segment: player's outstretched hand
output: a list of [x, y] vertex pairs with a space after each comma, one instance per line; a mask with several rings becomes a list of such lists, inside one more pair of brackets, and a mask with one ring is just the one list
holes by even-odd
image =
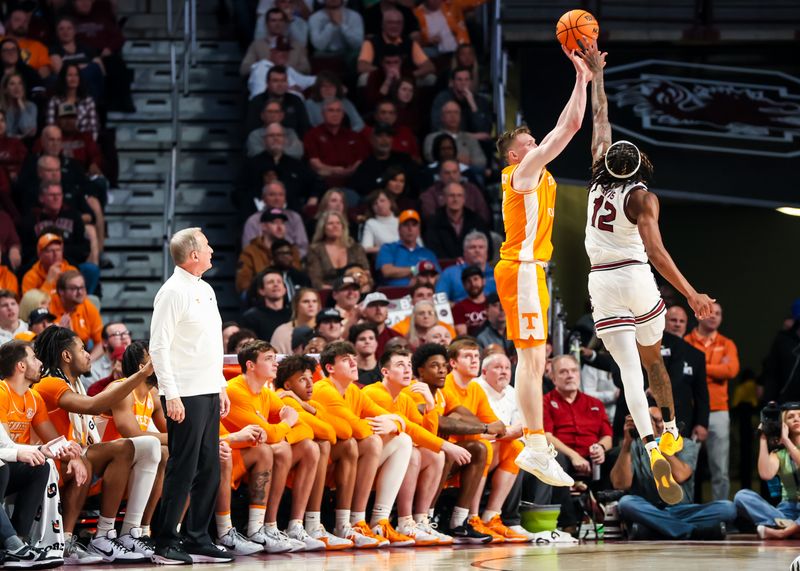
[[575, 50], [570, 50], [562, 45], [562, 49], [567, 57], [572, 61], [576, 71], [576, 79], [584, 83], [588, 84], [593, 77], [593, 72], [589, 69], [587, 65], [577, 54]]
[[596, 40], [586, 40], [578, 42], [584, 49], [580, 52], [576, 52], [576, 56], [583, 60], [586, 64], [588, 68], [593, 74], [595, 76], [602, 71], [606, 64], [605, 58], [606, 58], [608, 52], [601, 52], [598, 47]]
[[704, 319], [709, 317], [713, 310], [713, 305], [716, 301], [716, 299], [710, 298], [707, 294], [697, 293], [687, 299], [689, 305], [694, 312], [697, 319]]

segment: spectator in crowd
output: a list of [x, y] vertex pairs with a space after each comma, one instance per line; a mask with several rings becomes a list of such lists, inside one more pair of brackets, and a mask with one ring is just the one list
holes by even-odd
[[250, 213], [257, 209], [254, 200], [261, 195], [266, 184], [277, 180], [284, 184], [286, 191], [288, 208], [299, 210], [308, 202], [316, 201], [322, 190], [322, 182], [305, 163], [284, 153], [285, 137], [284, 127], [276, 122], [266, 127], [264, 137], [265, 149], [262, 153], [246, 159], [236, 193], [236, 203], [240, 210]]
[[471, 69], [472, 80], [471, 89], [473, 93], [479, 90], [480, 84], [480, 76], [478, 62], [474, 46], [470, 44], [460, 44], [454, 53], [451, 63], [451, 70], [461, 67]]
[[341, 214], [346, 218], [348, 214], [348, 201], [345, 189], [339, 188], [330, 188], [324, 192], [317, 202], [313, 196], [309, 202], [314, 215], [310, 228], [309, 235], [313, 235], [316, 225], [323, 213], [330, 211], [335, 211]]
[[[390, 95], [397, 86], [403, 76], [403, 58], [399, 47], [390, 44], [383, 52], [374, 69], [361, 76], [359, 84], [361, 88], [361, 99], [367, 108], [374, 108], [383, 99]], [[411, 83], [415, 83], [415, 79], [410, 79]]]
[[[438, 162], [438, 180], [420, 195], [421, 211], [422, 216], [427, 218], [433, 216], [446, 205], [444, 187], [451, 183], [458, 183], [462, 185], [465, 191], [465, 206], [477, 214], [486, 223], [491, 223], [491, 214], [483, 193], [478, 186], [464, 179], [457, 160], [447, 159]], [[445, 135], [443, 141], [452, 140], [449, 136]]]
[[30, 311], [27, 323], [28, 323], [29, 331], [35, 335], [39, 335], [43, 331], [55, 323], [55, 316], [51, 313], [47, 307], [38, 307]]
[[60, 112], [62, 104], [71, 104], [76, 112], [77, 118], [77, 131], [89, 133], [95, 141], [99, 132], [99, 121], [94, 99], [89, 95], [81, 77], [79, 64], [68, 62], [63, 64], [59, 73], [55, 88], [55, 94], [50, 98], [47, 108], [47, 123], [52, 124], [56, 123], [56, 118], [61, 116]]
[[360, 164], [369, 154], [369, 148], [361, 135], [343, 125], [344, 107], [340, 100], [334, 98], [324, 101], [323, 106], [323, 123], [309, 130], [304, 137], [304, 145], [310, 166], [325, 182], [329, 186], [345, 186]]
[[344, 0], [325, 0], [324, 5], [309, 17], [310, 41], [315, 50], [315, 57], [324, 58], [337, 58], [349, 67], [354, 63], [364, 39], [364, 24], [361, 14], [344, 6]]
[[226, 354], [238, 355], [241, 351], [243, 347], [252, 342], [257, 340], [256, 333], [250, 329], [242, 328], [230, 336], [226, 345]]
[[[378, 102], [373, 113], [373, 125], [383, 124], [392, 127], [394, 131], [392, 142], [392, 151], [399, 153], [404, 153], [409, 156], [417, 163], [421, 162], [420, 152], [416, 136], [408, 126], [399, 122], [398, 117], [397, 105], [393, 100], [386, 98]], [[366, 126], [363, 132], [364, 136], [368, 138], [372, 135], [372, 126]]]
[[365, 199], [368, 211], [368, 216], [362, 228], [360, 243], [368, 254], [376, 254], [384, 244], [399, 241], [397, 208], [393, 198], [387, 190], [379, 189], [371, 192]]
[[414, 350], [427, 341], [427, 333], [438, 323], [436, 309], [434, 303], [430, 301], [419, 301], [413, 307], [407, 337], [410, 347]]
[[580, 367], [573, 355], [561, 355], [552, 360], [552, 370], [555, 389], [543, 396], [544, 424], [548, 439], [559, 453], [564, 455], [570, 463], [565, 469], [580, 477], [590, 478], [592, 471], [591, 464], [602, 464], [605, 460], [605, 453], [612, 447], [612, 430], [603, 405], [599, 400], [586, 394], [580, 390]]
[[355, 132], [361, 132], [364, 128], [365, 124], [355, 105], [346, 97], [346, 90], [339, 76], [330, 71], [321, 71], [316, 77], [316, 81], [310, 90], [309, 97], [305, 100], [305, 104], [311, 126], [315, 127], [324, 123], [323, 110], [323, 105], [326, 100], [333, 99], [339, 99], [343, 106], [346, 121], [345, 125]]
[[132, 74], [121, 55], [125, 39], [113, 13], [108, 4], [89, 0], [74, 0], [71, 14], [75, 23], [77, 41], [90, 47], [100, 54], [106, 74], [106, 98], [110, 111], [135, 112], [130, 91], [132, 81]]
[[359, 321], [361, 317], [358, 305], [360, 298], [360, 285], [355, 278], [348, 276], [343, 276], [336, 279], [334, 283], [331, 295], [335, 308], [343, 318], [344, 337], [348, 336], [350, 328]]
[[441, 324], [437, 324], [429, 330], [426, 336], [426, 343], [434, 343], [442, 346], [446, 348], [453, 342], [453, 337], [445, 325]]
[[304, 136], [309, 127], [309, 122], [305, 106], [301, 97], [289, 91], [288, 70], [282, 66], [275, 65], [266, 72], [267, 90], [252, 98], [248, 103], [247, 116], [245, 124], [248, 133], [261, 125], [261, 113], [267, 101], [275, 99], [281, 103], [285, 116], [282, 125], [293, 129], [300, 138]]
[[797, 360], [796, 347], [800, 346], [800, 297], [792, 303], [790, 325], [778, 332], [773, 341], [768, 355], [765, 360], [762, 374], [763, 398], [765, 402], [772, 400], [779, 402], [787, 402], [800, 401], [800, 368], [796, 364]]
[[437, 214], [427, 220], [424, 240], [440, 258], [458, 258], [461, 252], [461, 246], [465, 241], [468, 234], [475, 231], [483, 233], [487, 238], [487, 245], [490, 228], [477, 214], [465, 207], [465, 188], [459, 183], [450, 183], [444, 187], [445, 201], [445, 208], [439, 210]]
[[438, 270], [438, 262], [435, 254], [429, 249], [419, 245], [420, 227], [420, 216], [415, 210], [404, 210], [398, 218], [400, 239], [398, 241], [384, 244], [380, 249], [375, 263], [376, 270], [380, 272], [386, 285], [393, 286], [408, 286], [411, 280], [418, 272], [418, 265], [420, 261], [427, 260], [432, 262]]
[[31, 14], [23, 9], [23, 5], [19, 4], [10, 8], [5, 24], [6, 37], [13, 39], [17, 42], [24, 57], [25, 63], [37, 71], [42, 78], [48, 78], [53, 71], [48, 51], [45, 45], [33, 38], [29, 37], [29, 27]]
[[[21, 140], [8, 134], [6, 116], [6, 112], [0, 105], [0, 170], [6, 178], [8, 182], [14, 183], [17, 179], [28, 152], [27, 148]], [[8, 190], [7, 189], [0, 192], [0, 205], [13, 217], [17, 215], [16, 207], [10, 199]]]
[[75, 24], [72, 18], [67, 15], [62, 15], [56, 20], [55, 29], [55, 42], [50, 46], [49, 53], [53, 70], [57, 75], [66, 63], [72, 63], [79, 66], [82, 83], [86, 85], [86, 90], [97, 102], [103, 100], [105, 71], [102, 60], [99, 56], [99, 52], [84, 44], [77, 42]]
[[42, 86], [41, 78], [37, 72], [23, 61], [19, 45], [16, 40], [9, 38], [4, 38], [0, 43], [0, 61], [2, 64], [2, 79], [15, 73], [22, 76], [27, 98], [30, 99], [36, 94], [40, 94], [45, 90]]
[[293, 349], [291, 341], [293, 330], [300, 327], [306, 327], [312, 330], [316, 327], [315, 319], [321, 307], [321, 301], [318, 292], [313, 289], [304, 287], [298, 291], [291, 301], [291, 319], [277, 327], [271, 337], [270, 342], [278, 354], [291, 354]]
[[[237, 268], [235, 285], [238, 293], [245, 292], [250, 286], [254, 276], [266, 268], [273, 265], [272, 251], [271, 247], [274, 241], [280, 239], [286, 239], [286, 225], [287, 218], [282, 209], [270, 208], [263, 211], [261, 215], [261, 227], [262, 233], [259, 238], [254, 238], [242, 251], [239, 257]], [[293, 247], [294, 266], [299, 269], [301, 265], [300, 251]]]
[[364, 323], [372, 325], [375, 329], [376, 341], [377, 345], [376, 350], [376, 355], [382, 355], [384, 351], [387, 342], [396, 337], [400, 337], [402, 335], [386, 325], [388, 314], [388, 308], [390, 303], [386, 295], [380, 292], [368, 293], [361, 303], [361, 313]]
[[493, 121], [493, 110], [491, 102], [485, 97], [479, 94], [473, 93], [472, 86], [473, 82], [472, 71], [470, 67], [458, 67], [452, 71], [449, 87], [436, 95], [431, 110], [431, 127], [435, 130], [442, 129], [442, 109], [447, 102], [456, 102], [461, 109], [459, 130], [468, 133], [477, 140], [486, 140], [491, 138], [491, 132]]
[[25, 316], [31, 315], [34, 310], [38, 308], [48, 309], [51, 295], [38, 289], [32, 289], [25, 293], [20, 300], [20, 315]]
[[[64, 245], [64, 255], [68, 261], [79, 268], [87, 277], [89, 284], [90, 291], [93, 292], [99, 280], [99, 269], [89, 240], [86, 235], [86, 230], [80, 214], [64, 203], [64, 195], [60, 185], [51, 183], [43, 185], [39, 193], [39, 202], [40, 206], [32, 208], [28, 216], [24, 218], [21, 227], [24, 246], [36, 244], [42, 234], [48, 233], [54, 228], [60, 231]], [[29, 251], [25, 257], [30, 260], [32, 255]]]
[[242, 327], [254, 331], [258, 339], [270, 339], [278, 326], [291, 319], [291, 310], [286, 301], [286, 289], [280, 272], [272, 268], [267, 268], [257, 274], [253, 282], [254, 288], [260, 302], [244, 312], [240, 321]]
[[800, 511], [797, 494], [797, 482], [800, 475], [798, 468], [800, 464], [800, 411], [795, 403], [782, 412], [780, 446], [776, 450], [768, 442], [768, 436], [759, 429], [759, 454], [757, 467], [760, 478], [766, 482], [778, 477], [781, 484], [781, 502], [775, 507], [756, 492], [748, 489], [743, 489], [737, 492], [734, 498], [734, 503], [739, 514], [757, 526], [757, 533], [760, 539], [791, 539], [800, 535], [800, 524], [798, 518]]
[[485, 293], [496, 293], [496, 287], [493, 268], [489, 262], [489, 241], [486, 233], [476, 230], [465, 234], [463, 241], [463, 250], [460, 257], [461, 262], [450, 266], [443, 271], [436, 285], [436, 291], [447, 294], [448, 299], [452, 302], [457, 302], [467, 298], [467, 293], [461, 280], [461, 274], [465, 267], [473, 265], [484, 269], [485, 285]]
[[317, 335], [323, 338], [327, 344], [337, 341], [345, 340], [343, 322], [343, 318], [335, 308], [327, 308], [319, 312], [316, 317], [316, 331]]
[[[621, 497], [618, 506], [620, 517], [628, 527], [628, 540], [669, 539], [720, 540], [726, 537], [726, 527], [736, 519], [736, 509], [732, 502], [726, 500], [716, 501], [706, 504], [693, 504], [688, 502], [688, 497], [684, 493], [684, 502], [669, 507], [660, 500], [651, 475], [648, 456], [637, 434], [632, 418], [627, 416], [622, 444], [608, 453], [607, 464], [611, 466], [610, 479], [614, 489], [627, 491], [628, 495]], [[683, 449], [675, 455], [664, 455], [671, 467], [674, 479], [681, 485], [693, 477], [690, 465], [697, 462], [690, 457], [698, 455], [698, 447], [691, 439], [685, 439]], [[660, 409], [650, 400], [650, 414], [655, 436], [660, 437], [663, 432], [663, 419]]]
[[706, 444], [711, 475], [713, 500], [727, 500], [730, 492], [729, 467], [730, 423], [728, 400], [728, 383], [739, 374], [739, 361], [737, 347], [732, 340], [724, 336], [718, 331], [722, 321], [722, 306], [715, 302], [712, 314], [707, 318], [699, 321], [697, 327], [684, 338], [688, 343], [705, 354], [706, 370], [710, 407]]
[[228, 342], [232, 335], [240, 331], [240, 327], [238, 323], [234, 321], [227, 321], [222, 323], [222, 339], [223, 351], [226, 351]]
[[54, 232], [46, 232], [37, 239], [37, 251], [38, 261], [24, 274], [22, 285], [22, 295], [34, 288], [49, 294], [54, 291], [59, 277], [65, 271], [77, 271], [77, 268], [64, 260], [64, 247], [63, 240], [60, 235]]
[[82, 385], [87, 389], [99, 381], [108, 377], [112, 374], [112, 370], [114, 363], [112, 357], [113, 353], [121, 349], [122, 351], [130, 345], [132, 341], [131, 333], [123, 322], [111, 322], [105, 324], [102, 329], [101, 336], [103, 350], [99, 358], [93, 361], [90, 374], [84, 375], [81, 379]]
[[19, 307], [16, 297], [16, 293], [7, 289], [0, 289], [0, 346], [14, 339], [15, 335], [19, 333], [28, 331], [28, 324], [20, 318]]
[[375, 35], [379, 34], [386, 22], [386, 13], [399, 12], [401, 17], [400, 27], [397, 33], [405, 38], [415, 39], [419, 39], [419, 24], [409, 4], [398, 0], [380, 0], [364, 10], [364, 20], [365, 34], [370, 35]]
[[311, 14], [311, 9], [307, 4], [306, 0], [274, 0], [274, 6], [281, 9], [287, 17], [288, 25], [288, 36], [296, 43], [303, 46], [307, 46], [309, 38], [309, 24], [307, 20]]
[[424, 135], [424, 121], [419, 101], [416, 96], [416, 84], [413, 78], [407, 76], [403, 76], [393, 83], [389, 92], [389, 96], [395, 103], [397, 107], [398, 117], [398, 122], [409, 127], [416, 135]]
[[305, 287], [311, 287], [311, 282], [307, 273], [295, 267], [295, 256], [296, 248], [286, 240], [277, 239], [273, 242], [271, 248], [272, 252], [273, 268], [281, 272], [287, 291], [287, 298], [291, 301], [294, 297], [299, 289]]
[[463, 287], [467, 293], [467, 297], [453, 305], [453, 318], [456, 332], [459, 336], [468, 335], [474, 337], [479, 333], [486, 321], [486, 309], [485, 280], [483, 268], [476, 266], [468, 266], [463, 269], [461, 276]]
[[508, 340], [506, 334], [506, 316], [496, 292], [493, 292], [486, 295], [486, 321], [480, 331], [476, 334], [476, 338], [481, 347], [485, 349], [492, 345], [496, 345], [504, 349], [505, 353], [510, 356], [515, 355], [515, 349], [512, 341]]
[[302, 73], [290, 64], [291, 42], [287, 37], [278, 37], [271, 49], [269, 59], [263, 59], [253, 64], [247, 81], [249, 93], [251, 99], [264, 92], [267, 87], [267, 73], [272, 67], [279, 66], [285, 68], [287, 75], [287, 80], [290, 90], [301, 94], [314, 85], [316, 77]]
[[362, 246], [350, 238], [346, 219], [341, 213], [334, 211], [328, 211], [322, 213], [318, 221], [310, 247], [307, 259], [307, 270], [313, 286], [318, 289], [329, 289], [338, 275], [349, 265], [355, 263], [365, 268], [370, 266]]
[[2, 106], [6, 114], [7, 132], [9, 136], [31, 141], [35, 137], [37, 128], [37, 108], [26, 96], [24, 78], [18, 73], [12, 73], [4, 76], [0, 85], [2, 89]]
[[372, 191], [381, 184], [383, 174], [388, 168], [395, 167], [402, 169], [406, 176], [406, 185], [412, 193], [417, 194], [417, 180], [416, 173], [418, 169], [416, 165], [406, 153], [400, 153], [393, 150], [393, 141], [395, 134], [394, 128], [387, 124], [378, 123], [370, 131], [369, 140], [371, 148], [371, 152], [356, 169], [350, 181], [350, 187], [363, 196]]
[[383, 11], [382, 25], [380, 33], [367, 37], [363, 43], [358, 58], [357, 67], [359, 74], [368, 74], [376, 69], [376, 63], [381, 62], [385, 51], [389, 46], [393, 46], [400, 56], [402, 61], [401, 66], [405, 73], [411, 75], [419, 80], [435, 74], [435, 67], [416, 40], [403, 34], [404, 16], [397, 8]]
[[382, 376], [378, 360], [378, 355], [382, 355], [377, 350], [378, 345], [377, 340], [378, 333], [374, 325], [368, 322], [359, 323], [350, 328], [348, 339], [353, 345], [356, 351], [356, 355], [358, 372], [358, 384], [362, 387], [381, 381]]
[[22, 260], [22, 256], [20, 239], [17, 233], [11, 216], [0, 208], [0, 260], [8, 258], [9, 267], [0, 264], [0, 289], [13, 289], [18, 295], [19, 291], [19, 285], [15, 273], [20, 268]]
[[487, 164], [486, 156], [477, 139], [467, 132], [461, 129], [461, 108], [456, 101], [448, 101], [442, 105], [439, 115], [440, 126], [425, 137], [423, 145], [423, 154], [426, 160], [432, 161], [432, 147], [434, 139], [441, 133], [446, 133], [452, 136], [456, 141], [458, 161], [470, 167], [477, 176], [481, 176], [483, 170]]
[[421, 44], [426, 47], [426, 53], [432, 57], [454, 53], [459, 44], [469, 44], [470, 40], [460, 2], [456, 0], [452, 2], [445, 2], [441, 0], [425, 0], [416, 7], [414, 11], [420, 26]]
[[286, 217], [285, 228], [287, 241], [296, 247], [300, 254], [301, 258], [306, 256], [308, 249], [308, 238], [302, 217], [295, 211], [287, 208], [286, 186], [281, 182], [276, 180], [263, 185], [261, 200], [263, 207], [248, 218], [245, 223], [242, 236], [242, 245], [243, 249], [254, 238], [258, 237], [261, 232], [261, 214], [266, 210], [281, 209]]
[[424, 260], [418, 263], [416, 276], [412, 279], [410, 284], [412, 287], [418, 284], [424, 284], [430, 286], [430, 288], [435, 288], [440, 273], [436, 263], [434, 263], [428, 260]]
[[[63, 157], [76, 161], [81, 168], [89, 177], [93, 177], [97, 180], [102, 178], [102, 184], [108, 184], [103, 171], [103, 158], [99, 147], [95, 141], [91, 132], [80, 131], [78, 127], [79, 115], [78, 109], [72, 103], [61, 103], [56, 112], [56, 124], [62, 133], [63, 147]], [[41, 151], [40, 139], [32, 148], [35, 153]]]
[[439, 170], [442, 162], [451, 160], [457, 163], [462, 180], [466, 180], [475, 184], [479, 177], [470, 169], [469, 165], [462, 163], [458, 155], [457, 144], [455, 138], [448, 133], [440, 132], [433, 139], [431, 145], [431, 154], [432, 162], [430, 162], [423, 168], [423, 177], [431, 184], [435, 183], [439, 175]]
[[309, 73], [311, 68], [308, 60], [306, 44], [298, 41], [288, 34], [289, 19], [281, 8], [273, 7], [265, 14], [266, 30], [266, 36], [252, 41], [240, 65], [240, 75], [245, 76], [250, 74], [252, 66], [258, 62], [269, 58], [279, 39], [287, 39], [290, 43], [290, 52], [288, 64], [301, 73]]
[[[266, 100], [260, 115], [262, 126], [251, 131], [248, 135], [246, 142], [247, 157], [253, 157], [263, 152], [267, 149], [266, 142], [266, 130], [272, 123], [283, 124], [285, 115], [281, 101], [277, 99]], [[304, 154], [303, 144], [294, 129], [283, 126], [284, 137], [283, 146], [283, 153], [298, 160], [302, 158]]]
[[353, 277], [359, 285], [360, 294], [365, 295], [375, 290], [374, 282], [368, 269], [356, 263], [352, 263], [345, 267], [343, 274], [344, 276]]
[[57, 282], [55, 294], [51, 296], [49, 310], [55, 317], [60, 326], [68, 328], [75, 332], [90, 352], [92, 363], [103, 355], [102, 335], [103, 323], [98, 309], [87, 297], [86, 281], [81, 273], [74, 271], [67, 271], [62, 273]]
[[407, 179], [405, 171], [401, 168], [397, 167], [390, 167], [381, 175], [382, 188], [386, 190], [392, 198], [399, 211], [418, 208], [418, 201], [413, 199], [410, 191], [406, 183]]

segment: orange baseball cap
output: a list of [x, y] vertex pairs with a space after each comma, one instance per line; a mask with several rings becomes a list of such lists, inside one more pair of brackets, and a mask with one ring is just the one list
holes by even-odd
[[418, 223], [422, 222], [421, 221], [420, 216], [417, 211], [412, 209], [408, 209], [401, 212], [399, 216], [399, 220], [398, 223], [401, 224], [409, 220], [414, 220]]
[[62, 238], [58, 235], [54, 233], [45, 233], [39, 237], [37, 244], [37, 255], [45, 248], [51, 244], [57, 242], [63, 244]]

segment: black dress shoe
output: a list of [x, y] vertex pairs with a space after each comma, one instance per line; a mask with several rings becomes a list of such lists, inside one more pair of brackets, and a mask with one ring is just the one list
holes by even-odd
[[720, 541], [725, 539], [727, 534], [727, 528], [725, 522], [720, 522], [713, 524], [695, 528], [690, 537], [691, 540], [706, 541]]
[[193, 562], [192, 558], [180, 546], [166, 545], [168, 546], [157, 546], [152, 557], [152, 561], [157, 564], [166, 565], [182, 565], [186, 564], [191, 565]]
[[634, 541], [641, 540], [649, 540], [654, 539], [654, 536], [647, 527], [641, 524], [637, 523], [633, 523], [627, 527], [627, 536], [628, 540]]

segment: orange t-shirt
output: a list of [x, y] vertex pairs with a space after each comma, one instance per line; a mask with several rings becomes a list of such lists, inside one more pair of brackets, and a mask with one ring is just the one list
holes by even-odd
[[[96, 345], [102, 343], [102, 333], [103, 323], [99, 312], [92, 302], [87, 299], [75, 308], [71, 314], [70, 321], [71, 328], [86, 345], [91, 340]], [[60, 296], [56, 294], [51, 296], [49, 308], [50, 312], [56, 317], [56, 323], [66, 313], [61, 301]]]
[[31, 428], [35, 428], [49, 420], [47, 408], [41, 396], [32, 390], [28, 390], [21, 396], [10, 388], [5, 381], [0, 381], [0, 423], [7, 424], [10, 438], [17, 444], [31, 444]]
[[299, 413], [300, 420], [311, 428], [314, 434], [314, 438], [318, 440], [323, 440], [335, 444], [337, 440], [337, 432], [329, 421], [324, 412], [324, 408], [319, 402], [309, 399], [308, 404], [316, 409], [316, 415], [310, 413], [303, 408], [297, 400], [290, 396], [286, 396], [281, 399], [284, 404], [293, 408]]
[[[18, 299], [20, 295], [18, 280], [15, 274], [8, 268], [4, 265], [0, 265], [0, 289], [5, 289], [13, 292]], [[24, 319], [28, 319], [26, 315]]]
[[[441, 389], [436, 389], [433, 395], [434, 397], [435, 405], [433, 409], [422, 414], [423, 418], [422, 426], [433, 434], [438, 435], [439, 416], [444, 416], [446, 407], [443, 393]], [[411, 391], [411, 386], [420, 381], [412, 380], [411, 384], [402, 391], [407, 394], [414, 402], [417, 406], [426, 404], [424, 398], [418, 393]]]
[[[410, 316], [398, 322], [390, 328], [395, 331], [404, 337], [407, 336], [410, 328]], [[450, 333], [453, 338], [457, 336], [456, 332], [453, 326], [445, 322], [437, 321], [437, 325], [444, 326]]]
[[474, 414], [484, 423], [489, 424], [499, 420], [493, 411], [484, 391], [478, 384], [470, 382], [465, 389], [461, 387], [455, 382], [452, 372], [446, 376], [444, 388], [442, 389], [445, 403], [445, 414], [449, 414], [453, 409], [460, 405], [466, 408]]
[[[49, 376], [42, 378], [33, 391], [39, 394], [45, 403], [50, 419], [59, 434], [64, 436], [69, 440], [75, 441], [83, 447], [93, 444], [89, 439], [89, 433], [83, 433], [76, 441], [76, 435], [68, 412], [59, 406], [60, 397], [68, 391], [74, 390], [66, 380], [56, 377]], [[93, 415], [78, 415], [86, 420], [89, 428], [95, 428]]]
[[20, 38], [16, 40], [19, 46], [21, 54], [20, 58], [24, 62], [38, 71], [42, 67], [51, 65], [51, 61], [47, 47], [42, 43], [37, 40], [28, 38]]
[[534, 189], [512, 189], [513, 175], [519, 164], [504, 168], [501, 175], [502, 197], [502, 212], [506, 238], [501, 247], [500, 252], [500, 259], [520, 262], [549, 261], [553, 251], [552, 236], [557, 185], [552, 175], [544, 168], [539, 182]]
[[707, 337], [700, 335], [696, 329], [684, 337], [685, 341], [705, 354], [708, 391], [710, 408], [711, 412], [728, 410], [728, 381], [734, 378], [738, 375], [740, 367], [737, 348], [734, 342], [730, 339], [717, 332]]
[[[22, 288], [22, 295], [31, 289], [39, 289], [46, 293], [53, 294], [55, 291], [56, 283], [47, 281], [47, 271], [45, 271], [40, 261], [38, 261], [23, 275]], [[62, 273], [68, 271], [78, 271], [78, 269], [65, 261], [61, 262]]]
[[[144, 432], [148, 431], [154, 410], [154, 402], [152, 394], [149, 390], [146, 397], [142, 402], [138, 400], [134, 391], [130, 393], [134, 400], [133, 407], [133, 412], [140, 429]], [[107, 422], [102, 438], [104, 442], [114, 441], [122, 437], [116, 426], [113, 416], [103, 415]], [[124, 381], [126, 379], [120, 379], [111, 383], [112, 384]]]
[[[312, 398], [323, 405], [326, 409], [328, 414], [346, 420], [352, 428], [352, 434], [357, 440], [361, 440], [373, 434], [371, 427], [365, 419], [391, 413], [377, 404], [353, 383], [348, 384], [343, 397], [332, 380], [326, 377], [314, 384]], [[342, 438], [346, 437], [337, 432], [337, 437]]]
[[300, 420], [292, 427], [280, 420], [279, 414], [284, 405], [283, 401], [272, 391], [265, 387], [257, 393], [252, 393], [243, 374], [228, 381], [227, 393], [231, 402], [231, 408], [229, 413], [222, 421], [226, 429], [234, 432], [242, 429], [248, 425], [253, 424], [261, 426], [267, 434], [267, 443], [272, 444], [285, 440], [291, 445], [305, 439], [314, 439], [314, 433], [312, 429]]
[[419, 411], [413, 399], [401, 391], [394, 400], [388, 389], [381, 381], [365, 387], [362, 391], [380, 406], [391, 412], [402, 416], [406, 424], [405, 431], [416, 445], [436, 452], [440, 451], [444, 441], [433, 433], [423, 427], [423, 416]]

